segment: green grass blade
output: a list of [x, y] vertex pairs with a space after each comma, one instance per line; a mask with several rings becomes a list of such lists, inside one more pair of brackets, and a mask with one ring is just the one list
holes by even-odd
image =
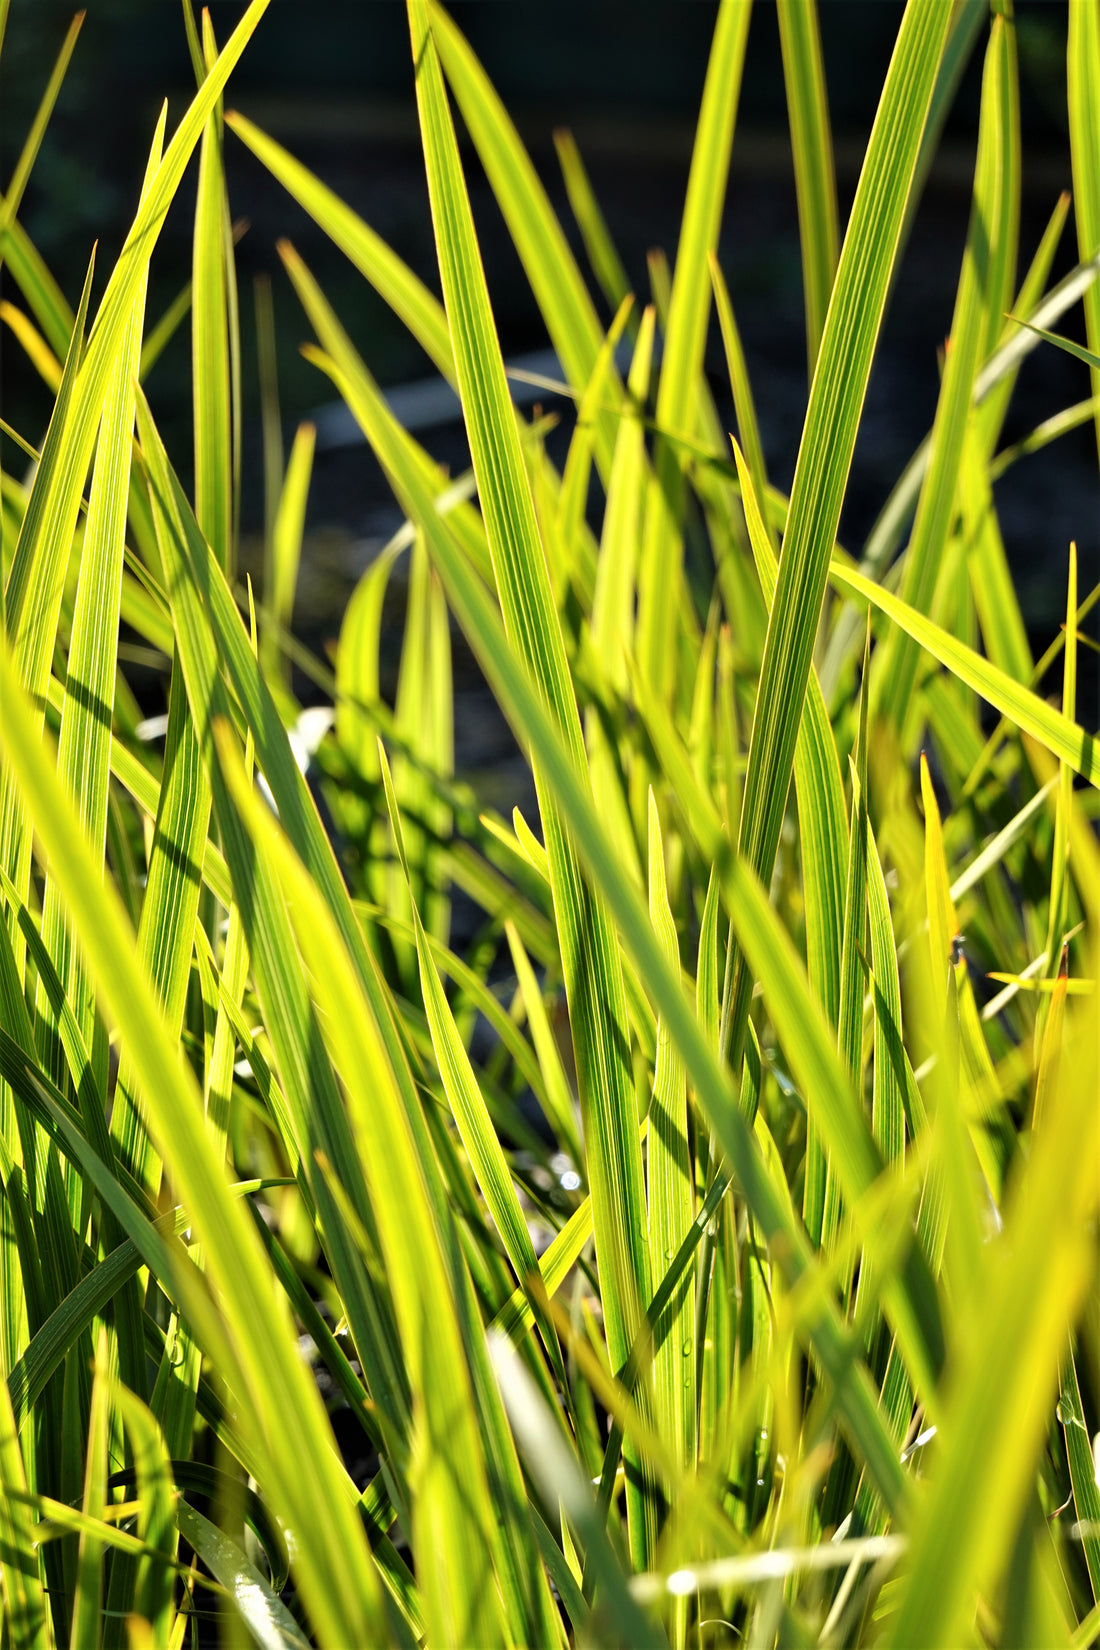
[[[154, 1642], [158, 1642], [156, 1634], [166, 1637], [175, 1614], [173, 1603], [175, 1580], [174, 1567], [161, 1556], [173, 1550], [176, 1530], [176, 1498], [171, 1466], [162, 1437], [151, 1413], [128, 1389], [114, 1384], [113, 1401], [122, 1419], [130, 1443], [138, 1493], [137, 1535], [149, 1549], [138, 1561], [133, 1590], [127, 1603], [152, 1626]], [[115, 1602], [109, 1591], [108, 1608]]]
[[[647, 1171], [650, 1248], [661, 1273], [670, 1266], [695, 1218], [694, 1197], [688, 1142], [688, 1107], [684, 1068], [666, 1027], [659, 1019], [657, 1057], [651, 1103]], [[660, 1429], [682, 1471], [694, 1467], [696, 1447], [695, 1404], [696, 1377], [694, 1276], [688, 1268], [654, 1326], [655, 1341], [654, 1358], [656, 1413]], [[648, 876], [650, 917], [671, 970], [679, 967], [678, 943], [667, 890], [662, 836], [655, 797], [650, 789]]]
[[[717, 258], [711, 255], [709, 266], [734, 402], [739, 438], [758, 501], [766, 500], [768, 493], [766, 466], [752, 392], [740, 337], [727, 285]], [[778, 551], [778, 542], [771, 520], [765, 517], [767, 536], [773, 551]]]
[[368, 780], [377, 781], [380, 775], [376, 732], [369, 713], [380, 703], [380, 648], [382, 616], [390, 572], [401, 547], [392, 544], [384, 548], [364, 572], [346, 608], [341, 627], [336, 670], [336, 730], [339, 743], [356, 771]]
[[[1047, 931], [1045, 976], [1052, 979], [1059, 973], [1070, 905], [1069, 870], [1069, 824], [1073, 806], [1073, 772], [1069, 765], [1062, 761], [1060, 766]], [[1063, 717], [1072, 724], [1076, 717], [1077, 655], [1077, 548], [1071, 543], [1069, 556], [1062, 696]], [[1036, 1027], [1037, 1038], [1042, 1035], [1042, 1012]]]
[[[815, 670], [811, 665], [807, 688], [805, 712], [795, 748], [795, 776], [801, 838], [809, 978], [817, 996], [832, 1023], [838, 1021], [841, 999], [841, 970], [846, 870], [849, 854], [849, 838], [836, 743]], [[774, 603], [778, 567], [764, 524], [753, 479], [736, 444], [734, 448], [749, 535], [765, 601], [770, 611]]]
[[180, 1533], [236, 1606], [255, 1643], [263, 1650], [306, 1650], [309, 1643], [295, 1619], [266, 1579], [247, 1558], [241, 1548], [182, 1498], [177, 1502], [176, 1515]]
[[217, 99], [269, 0], [252, 0], [172, 138], [140, 206], [100, 304], [65, 417], [62, 438], [63, 461], [49, 490], [41, 565], [36, 569], [34, 601], [27, 603], [28, 581], [20, 583], [20, 600], [13, 615], [9, 591], [8, 633], [14, 637], [24, 679], [36, 694], [43, 691], [55, 629], [65, 560], [109, 379], [158, 234], [187, 163]]
[[576, 1105], [547, 1014], [541, 991], [515, 925], [509, 920], [506, 924], [506, 934], [517, 976], [537, 1057], [539, 1076], [545, 1097], [543, 1101], [546, 1116], [554, 1128], [560, 1145], [569, 1155], [578, 1171], [584, 1174], [584, 1155], [577, 1123]]
[[[182, 1028], [201, 885], [200, 873], [210, 819], [210, 790], [202, 769], [200, 748], [189, 709], [184, 678], [177, 662], [171, 686], [165, 761], [138, 935], [138, 947], [143, 967], [160, 1000], [166, 1024], [177, 1036]], [[141, 1103], [130, 1059], [123, 1058], [112, 1116], [112, 1136], [124, 1163], [154, 1195], [163, 1169], [147, 1135]]]
[[[1065, 190], [1058, 199], [1010, 311], [1024, 318], [1030, 318], [1042, 298], [1064, 227], [1070, 204], [1070, 193]], [[985, 457], [989, 457], [1002, 429], [1009, 402], [1015, 388], [1017, 372], [1010, 371], [1004, 374], [984, 398], [981, 422]], [[1011, 336], [1014, 328], [1003, 315], [997, 343]]]
[[[869, 635], [865, 654], [856, 760], [851, 766], [852, 802], [844, 912], [841, 966], [841, 987], [837, 1034], [838, 1051], [858, 1094], [863, 1090], [863, 1048], [864, 956], [866, 951], [868, 848], [869, 831], [867, 789], [867, 719]], [[833, 1176], [829, 1178], [823, 1222], [823, 1238], [828, 1246], [835, 1235], [841, 1214]]]
[[74, 316], [60, 288], [20, 223], [11, 221], [0, 238], [0, 257], [22, 293], [43, 334], [56, 356], [63, 357], [67, 350], [73, 329]]
[[1052, 344], [1085, 363], [1094, 373], [1100, 369], [1100, 355], [1066, 338], [1025, 321], [1020, 320], [1020, 325], [1043, 340]]
[[438, 1229], [415, 1138], [379, 1032], [322, 895], [248, 784], [226, 736], [220, 752], [235, 799], [257, 848], [292, 905], [296, 934], [323, 1017], [328, 1044], [341, 1074], [392, 1292], [414, 1404], [412, 1536], [434, 1559], [421, 1583], [430, 1635], [442, 1643], [496, 1644], [504, 1640], [501, 1600], [494, 1581], [492, 1557], [497, 1538], [467, 1364], [445, 1256], [447, 1233]]
[[[214, 765], [209, 770], [217, 822], [251, 954], [257, 993], [279, 1068], [282, 1088], [270, 1087], [274, 1119], [292, 1162], [300, 1165], [303, 1188], [324, 1232], [328, 1262], [338, 1283], [355, 1342], [399, 1469], [403, 1469], [407, 1448], [408, 1394], [387, 1292], [372, 1281], [347, 1217], [369, 1229], [371, 1218], [364, 1180], [331, 1062], [313, 1057], [320, 1034], [299, 967], [288, 913], [263, 865], [257, 868], [249, 838], [229, 796], [211, 746], [214, 721], [231, 721], [230, 700], [218, 672], [224, 663], [247, 712], [259, 762], [285, 827], [309, 857], [311, 872], [346, 936], [345, 942], [374, 1003], [395, 1071], [399, 1072], [411, 1121], [421, 1116], [383, 985], [369, 956], [314, 803], [299, 770], [224, 577], [200, 533], [170, 467], [143, 399], [138, 400], [138, 424], [164, 534], [162, 547], [174, 593], [174, 618], [191, 719]], [[424, 1143], [424, 1164], [435, 1161]]]
[[[891, 1644], [957, 1643], [971, 1631], [974, 1592], [990, 1592], [1003, 1577], [1050, 1422], [1064, 1340], [1084, 1300], [1093, 1271], [1087, 1228], [1096, 1206], [1097, 1084], [1095, 1025], [1079, 1025], [1071, 1058], [1072, 1078], [1063, 1086], [1058, 1112], [1035, 1140], [1025, 1187], [1021, 1187], [1002, 1234], [984, 1254], [974, 1308], [940, 1427], [938, 1468], [914, 1528], [912, 1559], [897, 1613], [890, 1624]], [[988, 1380], [991, 1368], [1001, 1372], [996, 1383]]]
[[[922, 612], [930, 611], [943, 560], [965, 446], [965, 433], [983, 343], [997, 337], [1015, 257], [1013, 199], [1003, 184], [1019, 129], [1013, 125], [1014, 50], [1010, 24], [1001, 16], [994, 18], [985, 62], [978, 147], [970, 227], [951, 325], [951, 335], [931, 439], [931, 450], [906, 559], [902, 596], [907, 603]], [[909, 637], [892, 637], [877, 660], [876, 710], [899, 730], [910, 703], [919, 653]]]
[[272, 532], [272, 583], [270, 591], [265, 588], [264, 596], [276, 628], [276, 634], [289, 631], [291, 627], [315, 445], [316, 433], [313, 423], [303, 422], [296, 431], [276, 509]]
[[560, 129], [554, 133], [554, 141], [570, 206], [580, 232], [590, 264], [605, 298], [613, 310], [617, 311], [631, 291], [630, 282], [610, 235], [573, 136], [568, 130]]
[[[143, 326], [145, 287], [140, 285], [124, 346], [112, 375], [97, 446], [68, 653], [66, 691], [58, 751], [58, 773], [75, 802], [93, 853], [102, 854], [106, 828], [111, 731], [116, 673], [116, 653], [135, 400], [134, 385]], [[43, 901], [42, 936], [87, 1047], [93, 1045], [94, 1003], [91, 990], [64, 926], [56, 891], [48, 882]], [[146, 189], [161, 157], [162, 122], [155, 135], [145, 179]], [[56, 1044], [45, 1065], [57, 1081], [62, 1078], [61, 1050]], [[96, 1073], [100, 1092], [106, 1094], [106, 1066]], [[40, 983], [39, 1012], [43, 1012], [44, 998]]]
[[[405, 441], [377, 391], [361, 376], [351, 380], [333, 361], [314, 355], [355, 412], [405, 509], [421, 522], [447, 586], [449, 600], [499, 701], [514, 725], [536, 749], [578, 846], [612, 909], [626, 943], [683, 1057], [689, 1078], [767, 1240], [776, 1240], [791, 1287], [813, 1266], [807, 1245], [786, 1201], [779, 1197], [738, 1108], [738, 1099], [685, 998], [679, 978], [668, 968], [637, 890], [631, 884], [594, 811], [590, 795], [525, 670], [514, 659], [494, 605], [451, 538], [415, 465], [409, 462]], [[825, 1293], [811, 1291], [812, 1309], [802, 1326], [837, 1385], [837, 1407], [887, 1506], [898, 1508], [906, 1497], [905, 1481], [864, 1372], [852, 1366], [844, 1334]], [[584, 1239], [583, 1208], [561, 1236], [563, 1265]]]
[[[524, 1288], [538, 1271], [538, 1263], [503, 1150], [493, 1127], [470, 1060], [462, 1043], [414, 899], [412, 909], [421, 984], [439, 1070], [459, 1134], [519, 1285]], [[380, 752], [383, 778], [399, 860], [411, 894], [412, 888], [396, 795], [384, 753]], [[532, 1297], [532, 1306], [551, 1357], [557, 1353], [557, 1338], [536, 1297]]]
[[886, 884], [873, 831], [869, 829], [867, 846], [868, 866], [867, 891], [872, 966], [876, 985], [888, 1012], [885, 1016], [879, 1012], [879, 995], [876, 1000], [872, 1101], [872, 1132], [887, 1165], [902, 1159], [905, 1140], [905, 1109], [904, 1050], [901, 1038], [901, 1000], [897, 953]]
[[855, 570], [833, 563], [829, 573], [835, 584], [865, 599], [908, 633], [920, 646], [1003, 714], [1009, 721], [1038, 740], [1045, 748], [1095, 785], [1100, 783], [1100, 751], [1094, 738], [1028, 689], [896, 597]]
[[494, 1366], [512, 1422], [531, 1471], [551, 1505], [559, 1497], [584, 1546], [604, 1599], [611, 1607], [614, 1635], [638, 1650], [664, 1650], [665, 1637], [634, 1600], [606, 1531], [605, 1521], [572, 1453], [564, 1446], [559, 1429], [532, 1380], [507, 1341], [499, 1334], [490, 1342]]
[[85, 1445], [85, 1472], [82, 1510], [86, 1523], [80, 1535], [70, 1634], [70, 1650], [99, 1650], [103, 1597], [103, 1544], [94, 1527], [103, 1520], [107, 1505], [109, 1377], [106, 1331], [101, 1329], [96, 1346], [93, 1389]]
[[[443, 9], [432, 0], [427, 21], [442, 67], [502, 212], [569, 384], [580, 395], [591, 378], [603, 340], [603, 329], [573, 255], [545, 191], [505, 109], [461, 32]], [[613, 415], [601, 408], [595, 414], [593, 430], [595, 456], [600, 473], [606, 477], [610, 469], [615, 433]], [[609, 401], [616, 403], [621, 387], [613, 365], [608, 372]]]
[[[19, 1360], [8, 1374], [7, 1385], [17, 1426], [21, 1426], [34, 1407], [48, 1380], [80, 1335], [104, 1309], [122, 1286], [144, 1263], [141, 1252], [130, 1238], [126, 1238], [79, 1281], [73, 1291], [61, 1302], [37, 1331]], [[159, 1223], [168, 1234], [179, 1235], [188, 1225], [188, 1214], [178, 1209], [161, 1216]]]
[[648, 466], [645, 450], [645, 432], [635, 409], [644, 408], [649, 388], [655, 321], [654, 308], [647, 306], [639, 329], [628, 380], [629, 402], [619, 425], [608, 485], [591, 618], [592, 645], [602, 662], [605, 683], [622, 695], [627, 687], [627, 662], [633, 652], [636, 560]]
[[[578, 775], [586, 773], [579, 718], [491, 316], [452, 125], [426, 9], [414, 1], [410, 8], [418, 98], [441, 272], [470, 443], [506, 627], [537, 669], [540, 687]], [[580, 875], [575, 848], [563, 829], [554, 795], [535, 766], [572, 1022], [609, 1349], [615, 1368], [626, 1362], [649, 1292], [649, 1261], [624, 989], [614, 933], [608, 915]]]
[[1064, 1433], [1077, 1519], [1082, 1528], [1082, 1543], [1094, 1599], [1100, 1599], [1100, 1487], [1083, 1408], [1075, 1357], [1071, 1352], [1063, 1361], [1058, 1408], [1059, 1416]]
[[[849, 838], [835, 742], [815, 670], [811, 666], [804, 717], [795, 750], [795, 778], [800, 826], [808, 972], [813, 992], [834, 1024], [841, 1010], [845, 867], [849, 859]], [[778, 565], [761, 515], [754, 480], [736, 442], [734, 447], [745, 517], [764, 598], [769, 610], [774, 600]], [[803, 1218], [813, 1243], [820, 1243], [826, 1204], [827, 1168], [816, 1117], [810, 1113], [807, 1125], [807, 1156], [803, 1190]], [[729, 1012], [729, 1001], [723, 1001], [724, 1014]], [[721, 1026], [721, 1042], [725, 1037], [725, 1024]]]
[[[743, 795], [739, 849], [757, 874], [769, 879], [778, 842], [828, 568], [872, 358], [949, 13], [937, 0], [910, 0], [897, 38], [846, 233], [803, 430], [761, 670]], [[729, 1027], [729, 1047], [739, 1057], [751, 982], [738, 961]]]
[[449, 381], [454, 382], [454, 360], [446, 318], [439, 302], [405, 264], [354, 212], [286, 151], [241, 114], [232, 110], [226, 116], [226, 124], [252, 151], [358, 269], [405, 324], [436, 367]]
[[[193, 238], [192, 279], [192, 372], [196, 517], [222, 567], [233, 569], [233, 430], [230, 377], [229, 295], [224, 228], [227, 215], [220, 98], [209, 112], [202, 134]], [[208, 68], [212, 66], [213, 44], [208, 13], [204, 13], [203, 27]]]
[[[84, 346], [84, 332], [94, 268], [93, 253], [67, 348], [65, 363], [35, 478], [24, 513], [5, 589], [5, 618], [9, 637], [18, 635], [25, 608], [33, 607], [31, 593], [36, 577], [36, 557], [46, 530], [51, 487], [64, 459], [64, 432], [77, 383]], [[74, 506], [71, 522], [75, 525], [77, 511]]]
[[51, 1650], [54, 1643], [41, 1576], [33, 1520], [27, 1498], [26, 1472], [6, 1383], [0, 1381], [0, 1472], [6, 1493], [0, 1496], [0, 1579], [3, 1585], [4, 1618], [11, 1643], [23, 1650]]
[[9, 226], [16, 218], [25, 188], [36, 159], [84, 20], [84, 12], [74, 15], [60, 50], [21, 152], [14, 167], [0, 211], [0, 262], [3, 254], [3, 238]]
[[[716, 251], [726, 187], [750, 12], [750, 0], [722, 0], [715, 27], [694, 147], [669, 307], [656, 408], [658, 428], [691, 437], [696, 433], [697, 411], [695, 401], [704, 354], [710, 299], [708, 256]], [[677, 616], [681, 607], [683, 459], [672, 442], [657, 440], [653, 482], [649, 489], [639, 575], [638, 655], [640, 672], [663, 700], [669, 698], [675, 674]]]
[[[88, 963], [109, 1018], [122, 1029], [136, 1064], [158, 1148], [171, 1144], [175, 1186], [189, 1208], [224, 1305], [218, 1352], [234, 1351], [227, 1370], [240, 1385], [243, 1429], [252, 1431], [273, 1503], [296, 1533], [300, 1586], [320, 1639], [335, 1645], [370, 1641], [381, 1628], [377, 1591], [361, 1530], [334, 1471], [331, 1432], [319, 1397], [280, 1308], [250, 1219], [228, 1193], [222, 1167], [207, 1136], [200, 1097], [161, 1018], [154, 996], [136, 961], [134, 940], [113, 890], [102, 884], [72, 811], [40, 742], [6, 647], [0, 651], [0, 679], [5, 707], [3, 748], [74, 921], [79, 921]], [[348, 1587], [347, 1558], [356, 1553], [354, 1587]], [[214, 1331], [212, 1307], [198, 1328]]]
[[[1100, 121], [1095, 94], [1100, 70], [1100, 12], [1093, 0], [1070, 0], [1067, 51], [1067, 85], [1074, 205], [1080, 259], [1084, 262], [1100, 251], [1100, 170], [1096, 158], [1100, 148]], [[1092, 395], [1100, 395], [1100, 289], [1093, 286], [1084, 296], [1087, 339], [1094, 359], [1091, 363]], [[1100, 449], [1100, 409], [1096, 415], [1097, 442]]]
[[839, 231], [835, 179], [824, 70], [815, 0], [779, 0], [777, 7], [794, 165], [800, 229], [809, 374], [812, 379], [838, 259]]

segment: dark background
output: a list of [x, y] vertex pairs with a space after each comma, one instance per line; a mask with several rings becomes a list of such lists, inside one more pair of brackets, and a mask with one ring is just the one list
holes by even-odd
[[[717, 6], [708, 0], [458, 1], [453, 10], [512, 114], [578, 250], [551, 141], [556, 125], [572, 127], [631, 278], [647, 294], [646, 251], [659, 245], [674, 257], [694, 126]], [[396, 0], [274, 0], [228, 87], [227, 106], [239, 106], [334, 188], [438, 291], [416, 118], [405, 8]], [[83, 31], [20, 217], [73, 303], [96, 237], [99, 292], [131, 218], [159, 100], [168, 95], [170, 132], [194, 89], [179, 0], [89, 0]], [[790, 484], [806, 400], [806, 370], [796, 213], [776, 17], [767, 0], [758, 0], [752, 19], [720, 251], [744, 336], [772, 479]], [[948, 330], [967, 224], [984, 41], [980, 40], [954, 108], [913, 231], [877, 355], [840, 534], [854, 552], [933, 414], [938, 385], [937, 349]], [[288, 444], [297, 421], [331, 398], [327, 384], [296, 353], [309, 331], [274, 251], [277, 237], [289, 234], [316, 274], [382, 385], [398, 385], [430, 372], [423, 356], [367, 285], [230, 134], [226, 153], [232, 213], [250, 224], [239, 248], [245, 411], [244, 560], [263, 525], [252, 284], [262, 271], [273, 277], [282, 411]], [[1063, 613], [1067, 543], [1079, 540], [1083, 591], [1097, 578], [1096, 442], [1090, 426], [1013, 469], [997, 487], [1005, 538], [1035, 648], [1044, 647]], [[318, 451], [311, 494], [300, 620], [312, 640], [334, 632], [350, 584], [397, 520], [383, 481], [363, 446]], [[1071, 173], [1065, 119], [1065, 3], [1024, 0], [1016, 6], [1025, 137], [1020, 276]], [[893, 0], [821, 0], [820, 12], [843, 223], [903, 6]], [[57, 0], [13, 0], [0, 66], [0, 173], [7, 180], [72, 12]], [[547, 341], [525, 279], [471, 150], [464, 151], [491, 292], [506, 355], [540, 348]], [[1086, 369], [1044, 347], [1025, 364], [1005, 435], [1009, 441], [1089, 390]], [[190, 471], [189, 340], [185, 325], [149, 378], [149, 394], [182, 474]], [[148, 314], [155, 321], [189, 275], [194, 164], [154, 254]], [[12, 339], [1, 339], [0, 367], [4, 416], [38, 442], [51, 404]], [[425, 442], [455, 469], [465, 462], [460, 428], [428, 431]], [[720, 342], [712, 332], [707, 364], [721, 407], [728, 401]], [[222, 42], [243, 8], [216, 0], [210, 12]], [[1077, 261], [1071, 218], [1052, 280]], [[1062, 328], [1082, 338], [1079, 309]], [[20, 462], [5, 442], [4, 462]]]

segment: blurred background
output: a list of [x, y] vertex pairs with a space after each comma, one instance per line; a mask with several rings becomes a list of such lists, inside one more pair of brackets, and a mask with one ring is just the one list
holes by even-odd
[[[709, 0], [458, 0], [452, 9], [517, 123], [587, 272], [551, 141], [556, 126], [572, 129], [638, 297], [648, 298], [647, 253], [660, 246], [674, 259], [695, 121], [717, 6]], [[231, 134], [225, 152], [233, 217], [248, 223], [238, 247], [244, 382], [243, 566], [258, 566], [263, 500], [254, 300], [256, 277], [272, 278], [284, 441], [304, 416], [320, 421], [297, 619], [303, 638], [319, 649], [334, 637], [352, 584], [399, 520], [381, 475], [348, 421], [332, 409], [329, 386], [297, 353], [309, 331], [274, 251], [277, 238], [289, 235], [317, 276], [378, 380], [394, 391], [430, 374], [426, 360], [380, 300]], [[345, 198], [437, 292], [438, 284], [416, 118], [405, 9], [400, 0], [273, 0], [226, 96]], [[194, 88], [179, 0], [88, 0], [83, 30], [20, 216], [72, 303], [76, 303], [93, 240], [99, 239], [97, 294], [122, 243], [134, 206], [160, 98], [169, 97], [169, 132]], [[720, 252], [742, 330], [772, 479], [786, 489], [792, 478], [807, 390], [796, 207], [775, 7], [759, 0], [753, 12]], [[890, 305], [874, 369], [840, 535], [854, 552], [933, 416], [938, 385], [937, 353], [949, 328], [969, 209], [982, 57], [980, 40], [946, 128]], [[1044, 647], [1063, 616], [1067, 541], [1078, 538], [1084, 593], [1097, 578], [1098, 501], [1095, 437], [1089, 425], [1010, 471], [997, 488], [1003, 531], [1035, 649]], [[1016, 0], [1024, 140], [1020, 276], [1071, 173], [1065, 118], [1066, 5], [1060, 0]], [[903, 7], [898, 0], [822, 0], [819, 5], [843, 224]], [[73, 11], [58, 0], [12, 0], [0, 69], [0, 172], [7, 181]], [[547, 340], [522, 270], [471, 150], [464, 152], [491, 293], [506, 356], [544, 349]], [[1089, 394], [1086, 369], [1053, 349], [1040, 347], [1025, 364], [1004, 437], [1011, 442], [1052, 412]], [[190, 331], [185, 324], [151, 374], [148, 393], [182, 476], [190, 473]], [[148, 316], [157, 319], [189, 277], [194, 163], [154, 254]], [[0, 336], [0, 393], [5, 417], [36, 443], [43, 433], [51, 399], [10, 335]], [[467, 463], [461, 425], [452, 419], [416, 433], [454, 471]], [[732, 412], [716, 326], [706, 362], [721, 410]], [[242, 10], [236, 0], [213, 0], [214, 32], [223, 42]], [[1077, 261], [1071, 227], [1058, 251], [1054, 281]], [[568, 404], [546, 399], [561, 420], [552, 451], [562, 453], [569, 428]], [[1079, 310], [1062, 327], [1083, 340]], [[5, 442], [3, 461], [18, 470], [19, 455]]]

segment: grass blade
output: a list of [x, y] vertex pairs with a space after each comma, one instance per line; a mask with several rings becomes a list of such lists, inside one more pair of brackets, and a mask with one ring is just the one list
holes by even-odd
[[[332, 1645], [369, 1641], [380, 1628], [377, 1589], [361, 1530], [335, 1473], [329, 1426], [319, 1397], [277, 1301], [256, 1235], [247, 1215], [228, 1194], [222, 1167], [206, 1134], [200, 1098], [163, 1023], [150, 987], [136, 964], [134, 940], [113, 891], [103, 884], [51, 765], [42, 748], [6, 647], [0, 650], [0, 682], [5, 706], [2, 745], [74, 921], [79, 920], [89, 966], [111, 1021], [125, 1029], [159, 1148], [173, 1142], [174, 1182], [191, 1211], [224, 1303], [223, 1326], [216, 1332], [222, 1357], [232, 1344], [233, 1357], [225, 1366], [241, 1387], [243, 1428], [254, 1427], [272, 1501], [296, 1533], [300, 1583], [319, 1636]], [[196, 1326], [204, 1335], [215, 1330], [210, 1307]], [[349, 1554], [357, 1554], [353, 1589], [343, 1567]]]
[[[722, 0], [715, 27], [695, 141], [669, 306], [656, 407], [657, 428], [690, 437], [696, 434], [697, 411], [694, 404], [703, 360], [710, 299], [709, 256], [715, 253], [726, 187], [750, 12], [749, 0]], [[683, 483], [682, 454], [671, 442], [657, 439], [653, 480], [648, 492], [639, 576], [638, 657], [640, 672], [661, 699], [669, 699], [675, 675], [677, 616], [681, 610], [682, 523], [680, 519]]]
[[989, 702], [1012, 722], [1093, 784], [1100, 784], [1100, 751], [1094, 738], [1036, 695], [895, 596], [855, 570], [833, 563], [829, 575], [837, 585], [863, 598], [897, 624], [951, 672]]
[[[937, 0], [909, 0], [890, 64], [845, 237], [801, 441], [760, 676], [742, 804], [739, 849], [758, 876], [771, 878], [831, 553], [873, 353], [937, 67], [950, 14]], [[727, 1048], [739, 1060], [751, 983], [742, 962], [731, 954], [735, 982], [727, 1025]]]
[[[999, 333], [1003, 303], [1007, 302], [1006, 272], [1011, 280], [1015, 256], [1013, 200], [1001, 186], [1011, 163], [1006, 155], [1019, 131], [1009, 120], [1015, 61], [1010, 24], [1001, 16], [994, 17], [985, 61], [978, 149], [970, 226], [951, 326], [951, 336], [931, 439], [931, 450], [906, 559], [902, 595], [909, 606], [928, 613], [939, 578], [965, 446], [965, 433], [983, 342]], [[918, 651], [908, 637], [892, 637], [877, 662], [877, 710], [900, 731], [912, 694]]]
[[[494, 605], [453, 542], [381, 398], [362, 374], [348, 379], [335, 363], [318, 354], [314, 356], [352, 407], [407, 511], [420, 520], [447, 587], [449, 600], [498, 699], [514, 726], [536, 749], [577, 845], [613, 912], [625, 942], [684, 1059], [689, 1078], [767, 1241], [775, 1240], [791, 1288], [813, 1267], [804, 1235], [795, 1224], [789, 1202], [780, 1197], [760, 1157], [731, 1086], [657, 943], [646, 911], [596, 816], [590, 796], [525, 669], [515, 662]], [[852, 1366], [843, 1331], [823, 1288], [811, 1288], [804, 1329], [837, 1386], [837, 1407], [887, 1506], [897, 1509], [906, 1497], [905, 1480], [864, 1372]], [[561, 1236], [563, 1262], [584, 1239], [580, 1216]]]
[[286, 151], [240, 113], [232, 111], [226, 114], [226, 124], [245, 143], [372, 285], [406, 325], [441, 374], [454, 383], [454, 359], [446, 319], [441, 305], [417, 277], [354, 212]]
[[[579, 718], [495, 333], [427, 7], [412, 0], [410, 12], [418, 98], [441, 272], [472, 456], [507, 630], [536, 664], [542, 691], [578, 774], [586, 773]], [[536, 764], [535, 771], [563, 954], [584, 1123], [608, 1343], [613, 1365], [621, 1368], [629, 1354], [649, 1291], [649, 1261], [624, 989], [617, 947], [608, 914], [580, 876], [575, 848], [563, 829], [554, 797]]]
[[[1074, 207], [1080, 259], [1084, 262], [1100, 251], [1100, 171], [1095, 160], [1100, 148], [1100, 122], [1094, 93], [1100, 71], [1100, 12], [1092, 0], [1070, 0], [1067, 48], [1067, 85]], [[1100, 395], [1100, 296], [1095, 285], [1083, 296], [1087, 336], [1093, 359], [1091, 363], [1092, 394]], [[1096, 414], [1097, 442], [1100, 449], [1100, 408]]]
[[777, 7], [797, 193], [802, 260], [809, 376], [812, 380], [838, 259], [839, 233], [836, 192], [824, 70], [815, 0], [779, 0]]
[[[471, 49], [448, 14], [432, 0], [427, 21], [446, 76], [498, 202], [569, 383], [579, 396], [591, 378], [603, 340], [602, 326], [551, 204], [511, 121]], [[614, 441], [614, 418], [601, 407], [592, 422], [597, 466], [605, 478], [610, 470]], [[608, 371], [609, 400], [615, 404], [621, 389], [613, 364]]]

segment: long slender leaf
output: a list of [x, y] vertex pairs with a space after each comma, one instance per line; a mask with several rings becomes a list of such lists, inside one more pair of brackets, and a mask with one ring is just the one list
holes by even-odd
[[[743, 794], [739, 849], [757, 874], [769, 878], [775, 857], [828, 568], [874, 348], [949, 13], [934, 0], [909, 0], [890, 64], [843, 245], [800, 446], [763, 659]], [[725, 1041], [734, 1058], [739, 1058], [751, 982], [742, 961], [731, 952], [729, 974], [733, 977]]]
[[[510, 406], [439, 65], [426, 7], [413, 0], [410, 11], [418, 96], [444, 295], [453, 336], [460, 388], [505, 624], [538, 671], [540, 686], [578, 774], [585, 771], [580, 726], [562, 638]], [[576, 851], [560, 824], [558, 805], [535, 765], [569, 1000], [589, 1164], [597, 1248], [605, 1278], [604, 1307], [612, 1363], [618, 1368], [626, 1361], [650, 1289], [641, 1166], [635, 1123], [624, 991], [617, 947], [607, 913], [579, 873]]]

